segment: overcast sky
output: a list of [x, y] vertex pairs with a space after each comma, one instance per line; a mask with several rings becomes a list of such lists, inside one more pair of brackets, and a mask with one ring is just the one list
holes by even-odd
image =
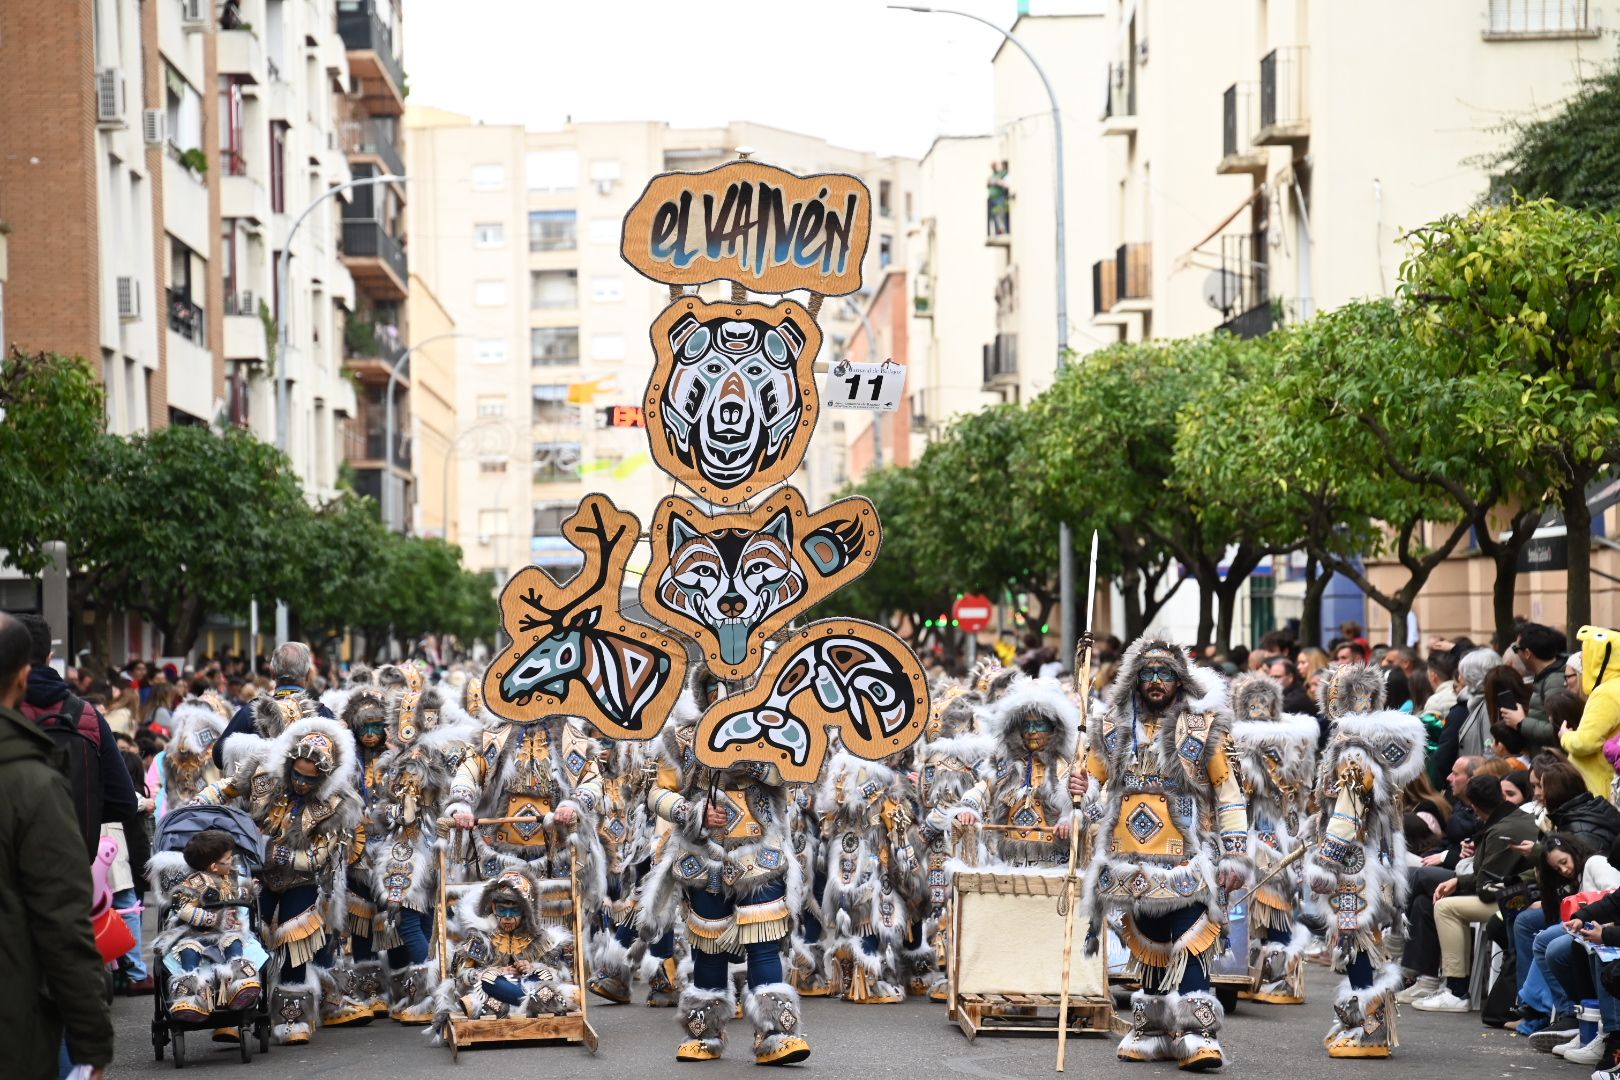
[[[675, 126], [707, 126], [745, 119], [812, 134], [849, 148], [921, 156], [937, 135], [989, 133], [994, 122], [990, 59], [1002, 40], [996, 31], [961, 16], [887, 11], [880, 0], [405, 0], [405, 54], [412, 104], [441, 107], [491, 123], [519, 123], [533, 129], [555, 129], [567, 121], [664, 120]], [[1010, 27], [1017, 13], [1018, 0], [939, 0]], [[1035, 13], [1086, 5], [1060, 0], [1033, 0]]]

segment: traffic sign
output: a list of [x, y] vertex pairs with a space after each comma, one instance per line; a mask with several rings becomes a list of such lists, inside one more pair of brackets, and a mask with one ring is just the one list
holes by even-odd
[[952, 617], [961, 630], [971, 633], [976, 633], [989, 627], [994, 611], [991, 600], [987, 596], [970, 594], [957, 599], [952, 608]]

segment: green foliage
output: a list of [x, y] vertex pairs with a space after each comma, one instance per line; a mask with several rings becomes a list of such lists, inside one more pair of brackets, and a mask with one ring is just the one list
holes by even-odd
[[68, 536], [72, 525], [97, 495], [89, 463], [104, 426], [104, 392], [87, 360], [45, 353], [26, 354], [14, 348], [0, 369], [0, 500], [0, 548], [8, 552], [9, 561], [26, 574], [36, 574], [47, 565], [43, 544]]
[[200, 176], [207, 174], [209, 164], [206, 152], [199, 148], [190, 148], [180, 152], [179, 157], [180, 164]]
[[1510, 203], [1515, 195], [1531, 199], [1549, 197], [1573, 208], [1620, 211], [1620, 63], [1611, 63], [1597, 76], [1584, 81], [1577, 92], [1553, 115], [1514, 125], [1514, 139], [1510, 147], [1486, 164], [1492, 176], [1487, 199], [1498, 204]]

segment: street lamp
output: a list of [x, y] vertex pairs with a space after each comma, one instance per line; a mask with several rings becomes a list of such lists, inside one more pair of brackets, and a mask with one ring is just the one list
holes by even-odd
[[[321, 203], [345, 190], [385, 183], [406, 183], [410, 177], [403, 175], [386, 174], [377, 176], [354, 179], [327, 189], [310, 202], [298, 216], [288, 233], [278, 271], [277, 316], [277, 383], [276, 392], [277, 414], [277, 447], [284, 454], [290, 455], [290, 429], [288, 383], [288, 312], [291, 305], [289, 274], [293, 240], [302, 224]], [[278, 646], [288, 640], [288, 611], [284, 602], [278, 601], [276, 608], [276, 637]]]
[[[973, 20], [994, 29], [1026, 56], [1034, 68], [1049, 99], [1054, 133], [1054, 169], [1057, 345], [1056, 368], [1060, 373], [1067, 364], [1068, 339], [1066, 236], [1063, 135], [1059, 100], [1043, 67], [1031, 50], [1013, 33], [978, 15], [964, 11], [923, 6], [890, 4], [892, 10], [955, 15]], [[1075, 654], [1074, 603], [1073, 589], [1074, 571], [1072, 534], [1069, 523], [1060, 523], [1060, 609], [1062, 613], [1061, 638], [1064, 662], [1071, 663]]]
[[396, 384], [403, 374], [413, 353], [418, 349], [438, 341], [454, 338], [467, 338], [475, 336], [465, 332], [448, 332], [432, 336], [408, 347], [391, 367], [385, 394], [385, 472], [381, 488], [383, 521], [391, 528], [393, 522], [392, 505], [395, 427], [395, 412], [394, 395]]

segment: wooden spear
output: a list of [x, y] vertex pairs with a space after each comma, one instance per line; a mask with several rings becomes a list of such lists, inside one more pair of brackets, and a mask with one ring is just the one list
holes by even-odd
[[[1077, 884], [1076, 874], [1081, 841], [1081, 799], [1075, 796], [1071, 815], [1068, 866], [1063, 899], [1065, 919], [1056, 1070], [1063, 1073], [1065, 1066]], [[1098, 534], [1094, 529], [1091, 545], [1085, 616], [1079, 649], [1075, 658], [1076, 688], [1079, 701], [1081, 731], [1087, 727], [1091, 686], [1091, 633], [1097, 574]], [[1078, 775], [1085, 766], [1084, 745], [1077, 736], [1070, 776]]]

